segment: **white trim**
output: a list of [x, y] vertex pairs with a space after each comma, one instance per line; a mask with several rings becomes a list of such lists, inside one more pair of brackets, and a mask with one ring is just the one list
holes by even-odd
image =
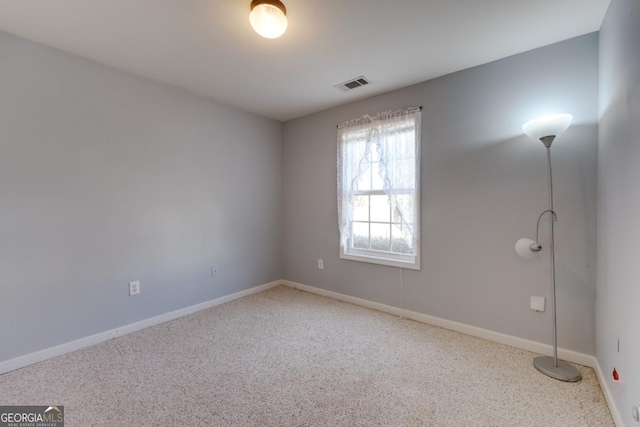
[[614, 422], [617, 427], [625, 427], [621, 414], [615, 401], [607, 380], [607, 376], [605, 376], [602, 370], [598, 360], [594, 356], [594, 364], [593, 368], [595, 371], [611, 413]]
[[[553, 355], [553, 347], [549, 345], [465, 324], [387, 305], [318, 288], [294, 282], [283, 280], [283, 284], [292, 288], [339, 300], [421, 322], [496, 342], [540, 354]], [[585, 366], [594, 368], [596, 363], [594, 356], [563, 349], [558, 349], [558, 356], [564, 360]]]
[[278, 280], [208, 301], [166, 313], [134, 323], [62, 344], [4, 361], [0, 362], [0, 374], [12, 371], [87, 347], [121, 336], [185, 316], [232, 301], [233, 300], [264, 291], [283, 284]]
[[[341, 246], [340, 255], [340, 259], [362, 262], [395, 267], [414, 270], [420, 270], [420, 261], [418, 256], [412, 256], [415, 261], [405, 261], [398, 259], [394, 259], [362, 254], [349, 253], [345, 253]], [[374, 253], [373, 251], [369, 251], [370, 255]]]
[[[528, 340], [465, 324], [407, 310], [315, 287], [290, 281], [283, 280], [282, 284], [289, 287], [342, 301], [391, 314], [447, 329], [536, 353], [551, 356], [554, 348], [550, 345]], [[625, 427], [624, 423], [614, 399], [605, 376], [596, 357], [586, 354], [558, 348], [558, 357], [564, 360], [589, 367], [594, 369], [613, 419], [617, 427]]]
[[[552, 346], [464, 324], [350, 296], [331, 291], [286, 280], [279, 280], [242, 291], [147, 319], [118, 328], [100, 333], [22, 356], [0, 362], [0, 375], [18, 369], [56, 357], [115, 338], [226, 303], [239, 298], [264, 291], [282, 285], [380, 311], [481, 338], [540, 354], [552, 355]], [[559, 349], [558, 354], [564, 360], [590, 367], [594, 369], [613, 418], [617, 427], [624, 427], [624, 423], [614, 399], [605, 376], [597, 359], [593, 356], [562, 349]]]

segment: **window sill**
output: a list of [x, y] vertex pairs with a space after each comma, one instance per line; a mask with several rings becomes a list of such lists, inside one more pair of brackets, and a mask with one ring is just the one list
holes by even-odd
[[393, 259], [381, 257], [370, 255], [363, 255], [347, 254], [341, 251], [340, 255], [340, 259], [362, 262], [381, 265], [413, 270], [420, 270], [420, 262], [417, 256], [415, 262]]

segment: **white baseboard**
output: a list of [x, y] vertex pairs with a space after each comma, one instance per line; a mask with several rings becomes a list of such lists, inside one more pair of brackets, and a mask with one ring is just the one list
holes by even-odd
[[[544, 355], [553, 355], [553, 347], [550, 345], [512, 336], [489, 330], [404, 309], [338, 293], [294, 282], [283, 280], [281, 284], [297, 289], [324, 296], [406, 318], [488, 340]], [[597, 361], [593, 356], [559, 348], [557, 357], [570, 362], [594, 368]]]
[[[451, 330], [540, 354], [552, 356], [553, 352], [553, 346], [508, 335], [477, 327], [399, 308], [311, 286], [289, 281], [283, 279], [282, 284], [289, 287], [342, 301], [406, 318]], [[593, 356], [564, 349], [558, 349], [558, 357], [567, 361], [593, 368], [600, 384], [614, 421], [617, 427], [624, 427], [623, 421], [603, 372], [597, 359]]]
[[[4, 361], [0, 362], [0, 374], [12, 371], [118, 337], [220, 305], [242, 297], [261, 292], [281, 285], [346, 302], [451, 330], [544, 355], [551, 355], [553, 350], [552, 346], [545, 344], [508, 335], [477, 327], [358, 298], [311, 286], [285, 280], [278, 280], [229, 295], [150, 318], [114, 329]], [[624, 423], [617, 407], [605, 376], [597, 359], [593, 356], [558, 348], [558, 356], [564, 360], [593, 368], [595, 371], [614, 421], [617, 427], [624, 427]]]
[[4, 361], [0, 362], [0, 374], [12, 371], [96, 344], [121, 336], [126, 335], [156, 325], [182, 317], [213, 307], [226, 303], [239, 298], [264, 291], [282, 284], [280, 280], [278, 280], [205, 302], [167, 313], [114, 329], [79, 339], [66, 343]]
[[[369, 308], [420, 322], [484, 339], [535, 353], [551, 356], [553, 352], [553, 346], [488, 330], [416, 312], [347, 295], [299, 283], [283, 280], [282, 284], [288, 287]], [[585, 354], [558, 348], [558, 357], [564, 360], [593, 368], [612, 416], [617, 427], [624, 427], [624, 423], [612, 394], [605, 376], [596, 357]]]
[[595, 365], [593, 368], [595, 371], [600, 384], [604, 395], [608, 405], [613, 419], [617, 427], [624, 427], [625, 425], [620, 412], [616, 404], [612, 393], [608, 383], [607, 378], [602, 370], [598, 360], [595, 358]]

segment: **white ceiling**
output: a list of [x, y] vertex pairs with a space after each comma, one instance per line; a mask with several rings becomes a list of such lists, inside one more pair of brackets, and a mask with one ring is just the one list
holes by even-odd
[[[283, 121], [381, 93], [598, 30], [611, 0], [283, 0], [288, 10], [289, 28], [281, 38], [272, 40], [262, 38], [253, 31], [248, 20], [250, 0], [1, 0], [0, 5], [0, 30], [224, 102], [261, 115]], [[332, 86], [362, 74], [374, 83], [343, 94]]]

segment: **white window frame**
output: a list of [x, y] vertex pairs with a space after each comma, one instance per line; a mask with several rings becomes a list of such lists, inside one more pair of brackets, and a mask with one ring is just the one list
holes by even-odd
[[[420, 249], [421, 245], [420, 232], [420, 223], [421, 216], [420, 212], [421, 204], [420, 172], [421, 158], [420, 150], [421, 142], [421, 134], [420, 123], [417, 124], [415, 132], [415, 201], [415, 222], [414, 226], [415, 243], [414, 254], [410, 255], [370, 249], [361, 249], [353, 247], [353, 234], [348, 241], [348, 251], [345, 251], [345, 247], [341, 242], [340, 247], [340, 258], [342, 259], [402, 268], [406, 269], [417, 270], [421, 270], [421, 262]], [[364, 190], [355, 192], [351, 195], [385, 195], [384, 190]], [[358, 221], [351, 218], [350, 223], [357, 222], [368, 222], [370, 227], [371, 223], [391, 224], [391, 229], [390, 237], [393, 242], [393, 219], [390, 223], [374, 221], [371, 221], [371, 213], [369, 212], [368, 221]], [[413, 189], [404, 190], [398, 189], [393, 192], [399, 194], [409, 194], [413, 193]], [[371, 210], [371, 202], [369, 197], [369, 210]], [[339, 141], [341, 145], [345, 141]]]

